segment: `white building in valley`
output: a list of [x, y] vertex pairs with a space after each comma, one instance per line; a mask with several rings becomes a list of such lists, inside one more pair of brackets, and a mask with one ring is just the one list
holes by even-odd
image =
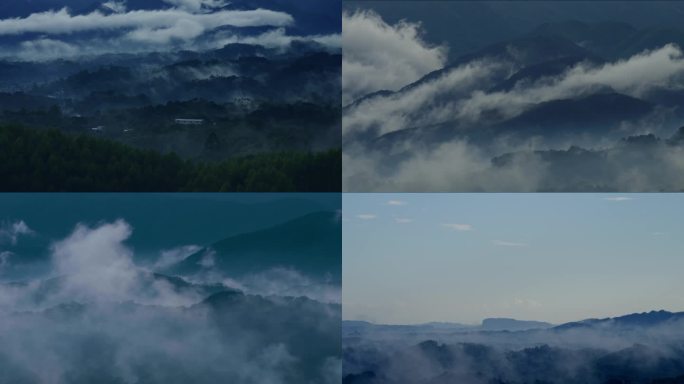
[[204, 119], [200, 119], [182, 118], [176, 118], [174, 123], [181, 125], [200, 125], [204, 124]]

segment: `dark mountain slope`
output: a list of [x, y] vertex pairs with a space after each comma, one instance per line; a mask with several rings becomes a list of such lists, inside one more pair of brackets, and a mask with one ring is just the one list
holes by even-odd
[[233, 275], [237, 275], [271, 268], [276, 266], [293, 267], [303, 272], [319, 276], [329, 272], [336, 278], [340, 278], [341, 266], [339, 262], [341, 255], [341, 223], [336, 212], [317, 212], [262, 230], [233, 236], [218, 242], [188, 257], [172, 269], [173, 273], [186, 275], [201, 271], [203, 260], [208, 257], [213, 257], [214, 267]]
[[[486, 149], [499, 135], [507, 135], [508, 139], [524, 142], [531, 137], [540, 136], [551, 143], [586, 134], [607, 136], [613, 133], [616, 141], [622, 133], [618, 131], [622, 122], [631, 122], [646, 117], [657, 107], [650, 102], [613, 92], [609, 90], [575, 98], [553, 100], [528, 106], [518, 115], [504, 121], [495, 110], [485, 115], [479, 123], [467, 124], [457, 120], [443, 122], [428, 126], [418, 126], [385, 134], [368, 142], [369, 147], [389, 153], [395, 148], [401, 148], [398, 143], [409, 142], [414, 146], [429, 148], [455, 139], [468, 139], [470, 143], [477, 144]], [[400, 155], [395, 161], [400, 161], [404, 155]]]
[[[470, 63], [476, 65], [480, 61], [509, 63], [514, 65], [522, 71], [529, 66], [531, 68], [519, 74], [519, 78], [512, 79], [513, 83], [506, 83], [508, 77], [502, 77], [495, 82], [495, 89], [504, 89], [509, 88], [519, 80], [526, 77], [533, 77], [537, 78], [546, 72], [554, 74], [559, 72], [559, 65], [585, 60], [600, 62], [600, 58], [569, 40], [558, 36], [551, 35], [549, 36], [528, 36], [504, 41], [490, 45], [473, 53], [461, 56], [451, 62], [445, 67], [429, 73], [413, 83], [407, 85], [395, 92], [381, 91], [370, 95], [366, 95], [350, 104], [347, 108], [357, 105], [363, 100], [369, 100], [377, 97], [382, 98], [397, 94], [404, 93], [424, 84], [438, 79], [459, 67]], [[458, 90], [454, 90], [454, 94], [458, 94]]]
[[482, 321], [481, 329], [487, 331], [514, 331], [536, 329], [543, 329], [552, 327], [552, 324], [538, 321], [526, 321], [507, 318], [487, 318]]
[[616, 22], [609, 22], [587, 23], [573, 20], [571, 21], [543, 24], [530, 33], [530, 36], [544, 36], [553, 35], [565, 38], [581, 46], [596, 55], [611, 61], [627, 58], [644, 51], [658, 48], [671, 43], [684, 47], [684, 30], [675, 28], [653, 27], [638, 29], [626, 23]]
[[[136, 286], [138, 298], [147, 301], [156, 299], [161, 286], [164, 290], [164, 294], [185, 295], [203, 298], [219, 292], [238, 293], [240, 292], [220, 284], [200, 284], [190, 282], [180, 277], [148, 272], [141, 270], [136, 274]], [[60, 276], [32, 282], [22, 281], [7, 283], [0, 283], [0, 288], [14, 289], [16, 293], [26, 292], [21, 297], [20, 304], [26, 307], [39, 307], [52, 304], [64, 299], [64, 291], [70, 280], [70, 276]]]
[[616, 329], [627, 328], [631, 328], [640, 329], [658, 326], [684, 320], [684, 312], [677, 312], [675, 313], [661, 310], [648, 312], [630, 314], [618, 317], [599, 319], [589, 319], [577, 322], [566, 323], [553, 328], [553, 331], [561, 331], [580, 328], [599, 328], [603, 330], [610, 328]]
[[510, 1], [469, 1], [447, 2], [433, 1], [427, 6], [420, 2], [356, 1], [344, 1], [344, 8], [348, 10], [359, 8], [376, 10], [388, 24], [395, 24], [401, 20], [413, 22], [421, 22], [426, 41], [432, 44], [447, 43], [450, 47], [450, 56], [454, 59], [466, 53], [473, 52], [497, 41], [528, 33], [541, 24], [550, 23], [562, 23], [571, 20], [581, 20], [587, 23], [619, 23], [632, 25], [638, 28], [661, 27], [680, 27], [684, 4], [677, 1], [671, 1], [654, 3], [646, 1], [623, 1], [618, 5], [610, 1], [528, 1], [524, 2]]
[[571, 134], [585, 132], [608, 131], [616, 128], [622, 121], [632, 121], [644, 117], [653, 111], [655, 106], [648, 102], [622, 94], [611, 92], [592, 94], [587, 96], [570, 99], [561, 99], [540, 103], [517, 116], [498, 125], [495, 129], [499, 132], [507, 132], [525, 135], [543, 134], [547, 136], [558, 134]]
[[580, 63], [585, 62], [595, 64], [603, 61], [595, 56], [568, 56], [553, 60], [547, 61], [542, 63], [529, 66], [522, 69], [491, 89], [490, 92], [494, 92], [501, 91], [506, 92], [511, 90], [517, 85], [530, 84], [542, 78], [547, 77], [559, 76], [571, 68]]
[[442, 69], [431, 72], [415, 82], [404, 87], [399, 92], [409, 90], [423, 83], [440, 77], [453, 69], [465, 64], [481, 60], [486, 60], [498, 62], [510, 62], [521, 68], [533, 66], [560, 59], [573, 58], [591, 58], [596, 56], [590, 52], [569, 40], [561, 37], [551, 35], [549, 36], [531, 36], [508, 40], [488, 46], [473, 53], [461, 56]]

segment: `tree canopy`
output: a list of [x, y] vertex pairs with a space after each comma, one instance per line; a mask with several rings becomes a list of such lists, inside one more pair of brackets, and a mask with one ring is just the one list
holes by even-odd
[[152, 151], [136, 149], [117, 142], [81, 135], [66, 134], [53, 129], [43, 130], [13, 126], [0, 126], [0, 190], [7, 191], [215, 191], [255, 192], [260, 191], [284, 192], [289, 191], [341, 192], [341, 153], [339, 149], [316, 153], [304, 152], [289, 152], [267, 153], [231, 159], [219, 162], [202, 162], [182, 159], [174, 153], [164, 154]]

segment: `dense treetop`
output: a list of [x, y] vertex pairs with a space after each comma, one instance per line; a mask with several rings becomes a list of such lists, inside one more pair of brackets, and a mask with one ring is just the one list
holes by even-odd
[[70, 135], [54, 130], [38, 130], [15, 126], [0, 126], [0, 190], [7, 191], [271, 191], [341, 191], [341, 156], [340, 149], [317, 153], [287, 152], [261, 154], [231, 159], [220, 162], [200, 162], [185, 160], [174, 154], [162, 154], [152, 151], [136, 149], [117, 142], [80, 135]]

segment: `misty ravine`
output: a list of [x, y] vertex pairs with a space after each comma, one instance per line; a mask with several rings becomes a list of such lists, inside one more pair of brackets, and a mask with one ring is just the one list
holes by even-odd
[[[547, 2], [484, 2], [431, 3], [423, 9], [411, 2], [368, 3], [350, 2], [343, 13], [343, 156], [344, 190], [352, 192], [536, 192], [559, 191], [603, 192], [684, 191], [682, 132], [684, 117], [682, 99], [684, 68], [681, 27], [667, 16], [678, 9], [678, 4], [619, 3], [623, 10], [618, 16], [608, 11], [615, 2], [594, 2], [594, 8], [607, 11], [599, 16], [582, 3], [563, 3], [564, 17], [554, 12]], [[647, 8], [650, 14], [637, 21]], [[391, 47], [380, 51], [372, 48], [381, 46]], [[505, 15], [516, 14], [515, 21]]]
[[[246, 383], [336, 383], [340, 376], [340, 285], [327, 278], [304, 274], [284, 261], [278, 266], [232, 275], [222, 268], [220, 250], [191, 245], [160, 251], [158, 259], [143, 263], [137, 262], [134, 250], [126, 243], [135, 232], [125, 219], [93, 225], [78, 224], [67, 237], [49, 243], [49, 258], [41, 273], [30, 279], [12, 280], [12, 265], [21, 262], [21, 256], [12, 251], [2, 251], [0, 268], [0, 383], [208, 383], [223, 382]], [[41, 235], [22, 220], [4, 223], [0, 232], [0, 245], [10, 248], [37, 241]], [[163, 274], [156, 271], [172, 268], [198, 253], [202, 256], [197, 272], [184, 276]]]
[[[340, 1], [294, 0], [261, 2], [208, 0], [38, 0], [25, 3], [6, 2], [0, 5], [0, 153], [7, 155], [0, 162], [0, 174], [14, 175], [0, 182], [0, 191], [149, 191], [340, 191], [341, 83]], [[325, 179], [329, 175], [328, 186], [308, 181]]]
[[617, 383], [678, 383], [684, 381], [684, 312], [654, 311], [605, 319], [593, 319], [558, 325], [508, 319], [485, 319], [480, 326], [443, 323], [431, 323], [420, 325], [379, 325], [363, 322], [344, 321], [343, 326], [344, 360], [344, 384], [373, 383], [466, 383], [481, 384], [570, 383], [600, 384]]

